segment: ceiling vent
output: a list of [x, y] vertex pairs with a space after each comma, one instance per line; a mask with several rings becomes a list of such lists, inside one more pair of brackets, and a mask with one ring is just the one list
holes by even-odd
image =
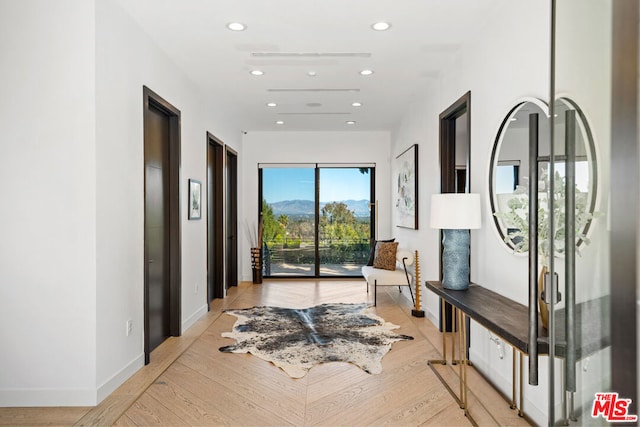
[[283, 112], [281, 113], [276, 113], [279, 115], [331, 115], [350, 115], [353, 113], [347, 112]]
[[360, 92], [360, 89], [352, 88], [276, 88], [272, 89], [267, 89], [268, 92]]
[[250, 56], [261, 58], [370, 58], [373, 54], [364, 52], [252, 52]]

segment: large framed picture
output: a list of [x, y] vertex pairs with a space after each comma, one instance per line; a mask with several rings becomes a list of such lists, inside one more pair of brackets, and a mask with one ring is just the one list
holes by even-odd
[[396, 200], [395, 204], [397, 213], [397, 226], [418, 230], [418, 145], [414, 144], [402, 153], [396, 157], [396, 168], [397, 172], [396, 183]]
[[201, 219], [201, 182], [193, 179], [189, 179], [188, 204], [188, 219], [191, 220]]

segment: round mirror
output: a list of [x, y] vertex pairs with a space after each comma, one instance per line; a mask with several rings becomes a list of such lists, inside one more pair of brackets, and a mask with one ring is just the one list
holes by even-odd
[[[539, 206], [543, 209], [548, 206], [547, 195], [549, 176], [550, 146], [549, 141], [550, 135], [547, 105], [542, 101], [535, 99], [526, 99], [519, 102], [508, 112], [499, 129], [492, 153], [490, 171], [490, 202], [495, 225], [501, 240], [516, 253], [526, 253], [528, 249], [529, 125], [530, 115], [538, 114], [538, 132], [539, 154], [537, 159], [539, 180], [538, 185]], [[581, 245], [588, 230], [595, 205], [596, 185], [596, 167], [594, 142], [584, 115], [573, 101], [563, 98], [556, 101], [554, 108], [555, 168], [556, 188], [564, 184], [566, 158], [565, 151], [565, 119], [567, 111], [574, 112], [576, 119], [575, 139], [576, 149], [576, 218], [582, 218], [576, 225], [577, 245]], [[554, 199], [562, 198], [565, 190], [554, 191]], [[563, 249], [559, 243], [556, 247], [560, 255]], [[558, 209], [564, 209], [559, 203]]]

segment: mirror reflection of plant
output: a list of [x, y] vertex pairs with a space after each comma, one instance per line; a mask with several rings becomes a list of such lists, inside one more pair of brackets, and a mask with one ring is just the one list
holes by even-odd
[[[514, 247], [514, 251], [520, 253], [529, 251], [529, 225], [528, 216], [529, 209], [528, 188], [519, 185], [514, 192], [514, 196], [507, 203], [509, 210], [505, 212], [495, 212], [495, 216], [503, 221], [509, 228], [514, 229], [505, 236], [504, 241]], [[542, 168], [539, 186], [542, 191], [538, 193], [538, 253], [540, 257], [540, 261], [543, 266], [548, 266], [550, 253], [549, 241], [550, 223], [549, 207], [547, 200], [550, 181], [548, 168]], [[566, 178], [556, 171], [554, 178], [553, 200], [555, 224], [553, 240], [556, 256], [564, 254], [566, 229], [565, 228]], [[579, 254], [579, 242], [589, 244], [590, 240], [585, 233], [587, 224], [594, 218], [600, 216], [599, 212], [589, 213], [587, 207], [588, 193], [580, 191], [576, 186], [575, 193], [575, 228], [576, 250]]]

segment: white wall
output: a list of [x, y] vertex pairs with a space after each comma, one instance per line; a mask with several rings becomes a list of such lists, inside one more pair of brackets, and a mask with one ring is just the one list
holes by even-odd
[[96, 204], [95, 171], [96, 167], [94, 67], [94, 3], [86, 0], [34, 0], [24, 1], [0, 0], [0, 46], [2, 64], [0, 71], [0, 190], [2, 197], [0, 212], [0, 340], [0, 406], [50, 405], [89, 405], [95, 402], [96, 356]]
[[[392, 135], [392, 160], [412, 144], [418, 144], [418, 218], [418, 230], [413, 230], [397, 226], [397, 213], [392, 209], [392, 226], [394, 235], [404, 246], [413, 250], [418, 250], [420, 262], [421, 277], [422, 307], [430, 319], [437, 325], [439, 301], [431, 294], [426, 294], [425, 281], [430, 280], [439, 280], [439, 257], [440, 245], [439, 230], [434, 230], [429, 227], [430, 194], [439, 193], [440, 189], [439, 142], [438, 137], [439, 121], [438, 117], [441, 111], [435, 101], [439, 96], [439, 86], [435, 80], [428, 85], [427, 93], [424, 97], [415, 99], [408, 107], [402, 122]], [[394, 178], [398, 172], [396, 163], [391, 163], [391, 198], [395, 201], [396, 189], [393, 185]]]
[[[465, 93], [471, 90], [471, 192], [480, 193], [483, 201], [483, 228], [471, 231], [471, 277], [473, 281], [523, 304], [527, 304], [527, 259], [512, 255], [493, 229], [489, 202], [488, 177], [491, 152], [500, 124], [509, 110], [522, 97], [532, 97], [547, 100], [549, 89], [549, 3], [535, 1], [507, 2], [496, 11], [491, 22], [480, 23], [474, 34], [474, 38], [463, 45], [452, 67], [431, 84], [422, 102], [413, 103], [392, 138], [392, 154], [400, 153], [410, 143], [419, 142], [420, 158], [419, 195], [420, 231], [399, 230], [398, 235], [400, 239], [412, 242], [421, 253], [422, 280], [438, 279], [439, 232], [428, 228], [430, 201], [430, 195], [439, 192], [440, 185], [438, 115]], [[487, 344], [490, 337], [486, 330], [472, 322], [471, 339], [471, 359], [508, 395], [511, 389], [510, 356], [500, 360], [495, 349]], [[537, 423], [546, 424], [546, 387], [541, 373], [541, 385], [535, 388], [527, 387], [525, 391], [527, 412]], [[435, 322], [438, 315], [438, 299], [428, 291], [422, 304], [429, 318]]]
[[[203, 182], [202, 206], [206, 206], [207, 130], [236, 150], [240, 150], [240, 132], [225, 115], [220, 105], [212, 109], [213, 104], [139, 27], [114, 0], [102, 0], [96, 4], [96, 93], [97, 187], [97, 385], [100, 399], [107, 395], [143, 364], [144, 199], [142, 87], [146, 85], [181, 111], [181, 143], [180, 202], [186, 199], [189, 178]], [[206, 209], [201, 220], [187, 220], [186, 204], [181, 203], [182, 263], [182, 331], [186, 329], [206, 312], [207, 248]], [[127, 337], [124, 331], [127, 319], [133, 320], [133, 333]]]
[[[143, 223], [144, 219], [143, 154], [143, 84], [148, 86], [182, 111], [181, 190], [185, 200], [189, 177], [206, 183], [206, 131], [210, 131], [241, 154], [240, 131], [221, 106], [217, 106], [199, 91], [113, 0], [0, 1], [0, 48], [3, 53], [0, 86], [3, 97], [0, 119], [0, 192], [5, 203], [0, 211], [0, 322], [0, 339], [4, 344], [0, 356], [0, 406], [54, 406], [95, 405], [142, 366], [143, 360]], [[206, 311], [206, 211], [201, 221], [190, 221], [182, 204], [182, 330], [186, 329]], [[126, 337], [125, 324], [128, 319], [134, 321], [132, 334]]]
[[379, 237], [394, 236], [390, 226], [391, 203], [390, 188], [390, 133], [384, 132], [249, 132], [243, 138], [243, 154], [240, 159], [242, 180], [241, 187], [241, 202], [246, 208], [240, 211], [238, 223], [238, 241], [242, 280], [251, 281], [250, 245], [245, 235], [245, 224], [256, 226], [258, 213], [258, 163], [376, 163], [376, 198], [380, 201], [379, 212]]

